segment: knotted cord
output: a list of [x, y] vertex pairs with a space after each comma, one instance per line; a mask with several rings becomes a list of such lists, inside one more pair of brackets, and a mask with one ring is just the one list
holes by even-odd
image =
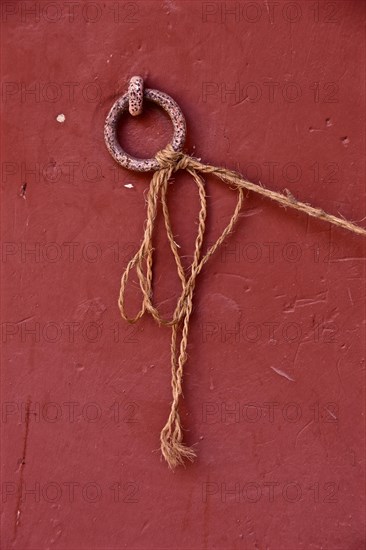
[[[258, 193], [277, 202], [282, 206], [292, 208], [357, 234], [366, 236], [366, 230], [344, 219], [336, 217], [310, 205], [296, 200], [291, 193], [283, 194], [273, 191], [244, 179], [241, 175], [226, 169], [203, 164], [199, 160], [174, 150], [170, 144], [164, 149], [158, 152], [156, 158], [160, 167], [153, 175], [147, 196], [147, 215], [142, 243], [136, 254], [129, 262], [122, 276], [118, 303], [122, 317], [130, 323], [135, 323], [146, 313], [150, 313], [158, 324], [170, 326], [172, 330], [171, 341], [171, 382], [173, 399], [169, 416], [160, 436], [161, 452], [171, 469], [183, 463], [185, 459], [193, 460], [196, 455], [195, 451], [183, 443], [183, 435], [179, 412], [179, 401], [182, 394], [182, 383], [184, 367], [187, 360], [187, 346], [189, 330], [189, 323], [193, 305], [193, 297], [197, 276], [205, 264], [233, 229], [238, 219], [244, 200], [244, 189]], [[174, 238], [167, 202], [168, 183], [174, 172], [185, 169], [193, 178], [198, 188], [200, 207], [193, 259], [187, 275], [183, 267]], [[155, 221], [160, 200], [168, 239], [175, 261], [182, 288], [172, 319], [164, 319], [153, 303], [152, 279], [153, 275], [153, 251], [152, 240]], [[207, 207], [204, 181], [200, 174], [212, 174], [237, 189], [238, 196], [235, 209], [229, 222], [216, 242], [202, 256], [202, 247], [206, 221]], [[135, 268], [142, 293], [142, 303], [140, 311], [131, 319], [127, 314], [125, 308], [125, 292], [130, 273]]]

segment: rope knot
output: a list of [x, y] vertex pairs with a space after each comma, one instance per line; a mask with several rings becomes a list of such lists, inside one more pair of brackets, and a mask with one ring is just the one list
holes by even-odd
[[185, 169], [188, 165], [189, 161], [189, 157], [180, 151], [175, 151], [170, 144], [167, 147], [158, 152], [155, 157], [158, 161], [161, 169], [166, 169], [171, 168], [174, 172], [181, 169]]

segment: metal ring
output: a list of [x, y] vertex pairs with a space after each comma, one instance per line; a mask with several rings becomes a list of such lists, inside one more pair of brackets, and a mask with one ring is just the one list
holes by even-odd
[[[104, 131], [104, 137], [106, 145], [110, 153], [115, 160], [124, 167], [134, 171], [143, 172], [154, 170], [158, 170], [160, 166], [157, 158], [141, 159], [135, 158], [124, 151], [118, 141], [117, 136], [117, 123], [122, 114], [128, 110], [129, 102], [129, 93], [126, 93], [115, 102], [108, 114], [105, 122]], [[174, 131], [171, 146], [177, 152], [181, 151], [184, 145], [186, 134], [186, 125], [184, 116], [177, 103], [171, 97], [164, 93], [153, 89], [145, 89], [143, 94], [144, 98], [154, 102], [161, 106], [169, 115], [173, 124]]]
[[138, 76], [131, 77], [128, 89], [129, 99], [129, 112], [132, 116], [136, 116], [142, 114], [143, 104], [143, 93], [144, 85], [142, 77]]

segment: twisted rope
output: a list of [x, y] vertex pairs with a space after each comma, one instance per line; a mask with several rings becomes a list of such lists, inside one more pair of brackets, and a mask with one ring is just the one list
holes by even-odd
[[[328, 222], [357, 234], [366, 236], [366, 230], [348, 221], [326, 213], [322, 210], [296, 200], [289, 192], [285, 195], [248, 181], [235, 172], [226, 169], [203, 164], [198, 160], [181, 152], [175, 152], [169, 144], [165, 149], [157, 153], [156, 157], [161, 168], [154, 172], [147, 197], [147, 216], [143, 238], [140, 248], [128, 264], [122, 276], [118, 303], [122, 317], [128, 322], [135, 323], [146, 313], [150, 313], [156, 322], [172, 327], [171, 348], [171, 382], [173, 399], [169, 416], [160, 436], [161, 451], [170, 468], [183, 464], [185, 459], [193, 460], [196, 455], [193, 449], [183, 444], [183, 436], [179, 412], [179, 401], [182, 394], [182, 383], [184, 367], [187, 360], [187, 347], [190, 317], [192, 312], [194, 291], [197, 277], [204, 265], [222, 243], [233, 228], [238, 219], [244, 200], [243, 189], [253, 191], [273, 200], [284, 206], [304, 212], [308, 215]], [[193, 178], [198, 188], [200, 207], [193, 259], [187, 276], [184, 270], [173, 234], [167, 202], [167, 193], [168, 183], [173, 173], [179, 170], [186, 170]], [[153, 296], [152, 284], [153, 268], [153, 256], [152, 237], [160, 197], [166, 231], [171, 250], [173, 254], [182, 288], [172, 319], [164, 319], [152, 302]], [[207, 210], [204, 181], [199, 174], [213, 174], [223, 181], [232, 185], [236, 188], [238, 195], [236, 206], [230, 221], [214, 244], [202, 255], [202, 248]], [[140, 311], [131, 319], [127, 314], [125, 308], [125, 292], [131, 269], [136, 269], [142, 295], [142, 303]]]

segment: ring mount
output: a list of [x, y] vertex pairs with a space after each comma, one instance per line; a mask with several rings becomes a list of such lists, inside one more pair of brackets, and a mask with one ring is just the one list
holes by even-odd
[[[107, 116], [104, 128], [104, 137], [106, 145], [111, 155], [119, 164], [128, 169], [140, 172], [155, 171], [160, 168], [159, 162], [155, 157], [146, 159], [139, 159], [130, 155], [123, 150], [117, 138], [117, 124], [122, 114], [129, 110], [130, 94], [127, 92], [114, 103]], [[157, 90], [149, 89], [143, 90], [143, 97], [159, 105], [168, 113], [173, 125], [173, 136], [171, 144], [172, 148], [177, 152], [182, 151], [185, 142], [186, 132], [186, 125], [184, 116], [177, 103], [168, 95]]]
[[132, 116], [136, 116], [141, 114], [143, 109], [143, 91], [144, 85], [142, 77], [138, 76], [131, 77], [128, 89], [129, 99], [129, 112]]

